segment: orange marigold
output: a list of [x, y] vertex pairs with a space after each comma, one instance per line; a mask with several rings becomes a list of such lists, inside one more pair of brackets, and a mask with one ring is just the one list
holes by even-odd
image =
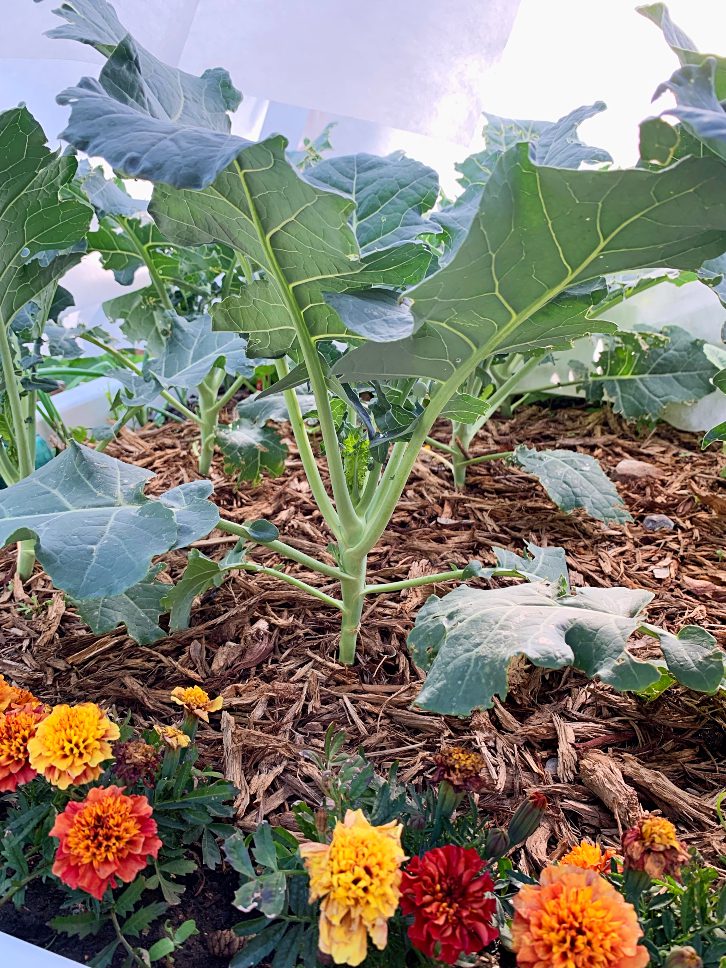
[[30, 704], [19, 708], [12, 708], [4, 713], [0, 713], [0, 792], [14, 792], [19, 785], [26, 783], [38, 774], [29, 763], [28, 742], [35, 734], [38, 725], [45, 715], [43, 707]]
[[102, 763], [112, 757], [111, 742], [118, 739], [120, 735], [119, 727], [111, 722], [100, 707], [93, 703], [83, 703], [75, 706], [61, 704], [54, 707], [49, 715], [40, 723], [34, 737], [28, 743], [31, 766], [52, 784], [64, 790], [73, 785], [81, 785], [97, 779], [102, 773]]
[[92, 788], [83, 802], [70, 802], [58, 817], [49, 833], [60, 841], [52, 871], [62, 881], [73, 889], [81, 889], [100, 901], [108, 887], [116, 887], [116, 880], [129, 883], [146, 867], [149, 857], [156, 858], [163, 842], [156, 836], [157, 826], [152, 817], [152, 809], [145, 796], [125, 795], [122, 787], [112, 786]]
[[603, 849], [600, 845], [583, 840], [561, 858], [560, 863], [574, 866], [599, 873], [609, 873], [611, 869], [611, 861], [617, 858], [617, 852], [610, 848]]
[[678, 839], [675, 827], [671, 822], [662, 817], [646, 815], [623, 835], [622, 844], [625, 868], [638, 871], [643, 871], [652, 878], [660, 878], [667, 875], [678, 877], [682, 865], [688, 862], [688, 854]]
[[16, 686], [10, 683], [0, 674], [0, 713], [10, 709], [28, 705], [40, 705], [40, 701], [29, 691]]
[[402, 825], [394, 821], [380, 826], [372, 826], [360, 810], [347, 810], [343, 823], [337, 822], [330, 844], [304, 843], [298, 848], [310, 878], [310, 903], [321, 899], [319, 947], [323, 953], [331, 956], [336, 964], [359, 965], [366, 959], [368, 936], [380, 951], [387, 945], [388, 920], [398, 908], [402, 875], [400, 865], [406, 859], [401, 844]]
[[634, 907], [625, 900], [610, 883], [593, 871], [567, 865], [544, 868], [539, 884], [523, 886], [513, 901], [515, 915], [512, 926], [512, 941], [519, 968], [644, 968], [650, 961], [647, 949], [638, 943], [642, 933]]
[[172, 701], [184, 707], [187, 713], [205, 722], [209, 723], [209, 713], [216, 712], [222, 709], [224, 703], [222, 696], [212, 700], [206, 692], [198, 686], [190, 687], [176, 687], [171, 693]]
[[176, 727], [165, 725], [155, 725], [154, 729], [165, 745], [174, 750], [188, 747], [191, 741], [191, 737]]

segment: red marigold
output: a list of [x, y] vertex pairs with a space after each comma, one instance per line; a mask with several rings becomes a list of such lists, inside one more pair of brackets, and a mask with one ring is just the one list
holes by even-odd
[[49, 834], [60, 839], [52, 872], [71, 888], [83, 890], [100, 901], [108, 887], [116, 887], [116, 878], [124, 882], [130, 882], [146, 867], [149, 856], [156, 858], [163, 842], [156, 836], [157, 826], [152, 817], [152, 809], [145, 796], [127, 796], [119, 786], [93, 787], [83, 801], [69, 803], [63, 813], [59, 814]]
[[407, 933], [414, 946], [426, 956], [453, 965], [464, 954], [477, 954], [498, 937], [498, 930], [492, 923], [496, 905], [494, 898], [489, 896], [495, 886], [489, 872], [482, 873], [483, 862], [476, 850], [453, 845], [447, 845], [427, 851], [423, 856], [413, 858], [404, 870], [401, 886], [401, 909], [405, 915], [414, 915], [414, 921]]
[[0, 712], [0, 792], [14, 792], [19, 785], [29, 782], [37, 775], [36, 770], [29, 765], [28, 741], [34, 736], [39, 722], [45, 717], [44, 708], [29, 705], [18, 708], [11, 707], [6, 713]]

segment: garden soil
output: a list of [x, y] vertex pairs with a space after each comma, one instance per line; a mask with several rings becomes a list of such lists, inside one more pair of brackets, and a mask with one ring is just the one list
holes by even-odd
[[[225, 698], [225, 712], [199, 733], [202, 757], [237, 784], [236, 821], [247, 831], [264, 819], [294, 829], [293, 805], [299, 799], [319, 804], [321, 779], [305, 750], [319, 750], [329, 724], [346, 729], [350, 751], [360, 750], [382, 771], [397, 759], [402, 779], [424, 782], [441, 742], [458, 742], [480, 749], [487, 762], [488, 788], [480, 797], [481, 811], [503, 824], [527, 791], [544, 790], [551, 806], [545, 823], [515, 858], [531, 874], [585, 835], [612, 844], [642, 808], [659, 810], [676, 823], [683, 840], [720, 868], [726, 837], [714, 810], [715, 797], [726, 785], [726, 701], [674, 687], [650, 703], [569, 671], [547, 672], [522, 663], [511, 670], [510, 697], [469, 719], [442, 718], [414, 709], [422, 677], [407, 654], [406, 637], [431, 586], [369, 600], [364, 615], [358, 661], [351, 669], [336, 664], [336, 612], [271, 578], [238, 573], [197, 601], [190, 628], [149, 646], [138, 646], [122, 632], [93, 636], [39, 569], [23, 589], [13, 582], [13, 551], [8, 548], [0, 557], [0, 673], [51, 703], [90, 700], [106, 704], [141, 728], [177, 719], [169, 694], [175, 685], [196, 683]], [[699, 439], [664, 425], [640, 431], [610, 413], [571, 405], [546, 410], [535, 406], [489, 424], [473, 444], [471, 457], [511, 449], [518, 444], [575, 449], [599, 459], [616, 484], [634, 522], [618, 526], [559, 512], [533, 478], [499, 460], [471, 466], [466, 491], [456, 493], [448, 470], [430, 449], [421, 455], [390, 527], [369, 559], [370, 581], [385, 582], [461, 566], [474, 558], [493, 565], [493, 545], [521, 552], [525, 542], [565, 547], [572, 585], [625, 586], [653, 591], [647, 620], [675, 632], [687, 624], [702, 625], [726, 646], [726, 480], [718, 476], [726, 461], [716, 447], [701, 452]], [[295, 455], [281, 478], [256, 485], [234, 483], [217, 460], [212, 471], [216, 502], [232, 520], [269, 519], [287, 541], [307, 553], [321, 554], [330, 540]], [[146, 493], [153, 494], [197, 478], [193, 426], [170, 424], [125, 433], [107, 452], [155, 472]], [[235, 911], [214, 900], [212, 888], [231, 898], [231, 879], [215, 873], [190, 884], [184, 918], [197, 915], [203, 933], [235, 923]], [[49, 912], [31, 902], [27, 912], [0, 914], [0, 929], [44, 944], [52, 939], [38, 927]], [[217, 531], [195, 545], [207, 556], [222, 556], [235, 540]], [[184, 568], [184, 553], [166, 555], [168, 580], [177, 579]], [[637, 656], [656, 655], [653, 639], [631, 643]], [[53, 948], [83, 959], [89, 949], [72, 942]], [[255, 548], [250, 557], [267, 565], [280, 560], [264, 548]], [[213, 968], [225, 962], [192, 960], [177, 956], [177, 968], [203, 963]], [[671, 529], [649, 530], [654, 514], [669, 518]], [[323, 575], [304, 578], [334, 592]], [[298, 565], [287, 562], [289, 573], [303, 574]], [[194, 940], [198, 957], [204, 938]]]

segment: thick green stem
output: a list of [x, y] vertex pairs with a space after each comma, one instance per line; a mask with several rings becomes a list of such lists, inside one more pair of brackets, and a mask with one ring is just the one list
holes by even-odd
[[355, 659], [356, 648], [361, 625], [362, 612], [365, 598], [366, 555], [342, 554], [342, 561], [347, 577], [341, 580], [342, 610], [342, 617], [339, 647], [339, 661], [345, 665], [352, 665]]
[[[28, 412], [28, 401], [21, 398], [19, 384], [16, 378], [13, 356], [7, 328], [4, 321], [0, 319], [0, 360], [7, 399], [11, 417], [13, 439], [18, 460], [17, 479], [22, 480], [32, 474], [35, 468], [35, 430], [34, 407], [32, 413]], [[35, 559], [35, 543], [33, 538], [18, 542], [17, 549], [16, 570], [20, 580], [25, 581], [32, 575]], [[35, 394], [30, 394], [30, 403], [34, 404]]]
[[466, 569], [456, 569], [394, 582], [372, 585], [366, 585], [363, 591], [363, 595], [389, 593], [411, 588], [447, 581], [460, 579], [464, 577]]
[[219, 388], [224, 378], [224, 371], [220, 368], [213, 368], [205, 378], [198, 388], [199, 393], [200, 431], [201, 444], [198, 465], [199, 473], [205, 476], [209, 474], [214, 453], [219, 412], [217, 397]]
[[[277, 553], [328, 577], [339, 580], [347, 576], [341, 570], [318, 560], [279, 540], [274, 540], [267, 542], [255, 542]], [[220, 519], [217, 525], [219, 529], [246, 539], [252, 541], [247, 530], [242, 526], [224, 519]]]
[[[295, 390], [291, 389], [283, 392], [300, 458], [315, 501], [326, 522], [337, 540], [341, 540], [341, 524], [336, 510], [327, 492], [318, 468]], [[279, 359], [275, 361], [278, 378], [281, 379], [288, 375], [289, 370], [285, 359]]]

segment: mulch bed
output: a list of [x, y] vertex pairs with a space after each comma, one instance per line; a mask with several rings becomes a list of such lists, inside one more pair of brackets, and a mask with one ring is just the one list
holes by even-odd
[[[302, 750], [319, 748], [331, 722], [347, 730], [350, 750], [358, 748], [381, 770], [398, 759], [403, 779], [422, 779], [440, 742], [454, 740], [480, 748], [489, 763], [490, 790], [481, 797], [481, 809], [504, 823], [526, 790], [544, 789], [552, 806], [546, 823], [516, 858], [531, 873], [585, 835], [613, 843], [641, 807], [659, 810], [676, 822], [684, 840], [718, 866], [726, 838], [714, 815], [714, 797], [726, 784], [726, 701], [673, 688], [649, 704], [568, 670], [550, 673], [527, 666], [514, 668], [509, 699], [467, 720], [441, 718], [411, 708], [422, 679], [406, 652], [406, 637], [431, 587], [371, 599], [365, 611], [358, 663], [350, 669], [336, 664], [336, 612], [271, 578], [235, 574], [195, 605], [191, 628], [144, 648], [120, 632], [94, 637], [39, 570], [23, 590], [12, 584], [13, 552], [8, 548], [0, 557], [0, 672], [50, 702], [91, 700], [109, 704], [139, 726], [176, 719], [168, 694], [174, 685], [198, 682], [211, 693], [224, 693], [227, 716], [199, 735], [202, 754], [238, 784], [237, 817], [242, 828], [251, 829], [264, 818], [292, 827], [294, 801], [320, 802], [320, 777]], [[493, 564], [492, 545], [520, 551], [526, 541], [565, 547], [573, 585], [645, 587], [654, 593], [647, 620], [675, 631], [687, 624], [700, 624], [726, 645], [726, 481], [718, 476], [725, 462], [715, 447], [702, 453], [698, 437], [664, 426], [639, 432], [608, 412], [568, 405], [551, 411], [536, 406], [494, 421], [476, 439], [471, 456], [510, 449], [521, 441], [532, 446], [574, 448], [599, 459], [610, 474], [623, 459], [650, 463], [652, 476], [618, 478], [618, 488], [635, 521], [627, 525], [605, 525], [578, 512], [568, 516], [558, 511], [531, 477], [499, 461], [472, 466], [466, 491], [455, 493], [449, 473], [430, 451], [421, 456], [390, 527], [369, 559], [371, 581], [382, 582], [461, 565], [474, 558]], [[275, 523], [287, 542], [319, 556], [329, 540], [295, 455], [281, 478], [238, 487], [215, 461], [212, 473], [217, 504], [235, 521], [265, 518]], [[146, 491], [151, 494], [196, 478], [193, 427], [172, 424], [126, 433], [108, 452], [156, 472]], [[232, 538], [217, 532], [196, 545], [213, 558], [229, 549]], [[641, 522], [651, 514], [668, 515], [674, 530], [648, 531]], [[172, 553], [166, 557], [169, 578], [179, 577], [186, 554]], [[266, 565], [278, 559], [259, 547], [251, 556]], [[637, 642], [633, 650], [646, 656], [653, 644]], [[306, 580], [326, 587], [327, 578], [305, 574]]]

